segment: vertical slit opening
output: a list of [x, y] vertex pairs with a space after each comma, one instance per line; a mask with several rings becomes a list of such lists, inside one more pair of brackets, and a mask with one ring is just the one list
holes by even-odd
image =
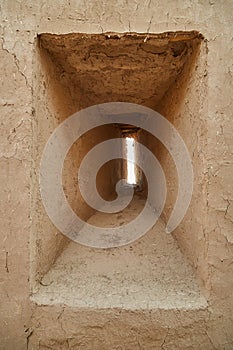
[[127, 158], [126, 169], [126, 176], [127, 174], [126, 180], [127, 184], [132, 185], [137, 185], [136, 171], [135, 167], [136, 163], [135, 144], [135, 139], [132, 137], [128, 137], [130, 136], [126, 137], [126, 154]]
[[120, 124], [120, 129], [123, 140], [123, 148], [124, 160], [122, 163], [123, 167], [121, 168], [122, 170], [120, 178], [124, 178], [127, 186], [133, 186], [137, 192], [142, 189], [143, 178], [142, 177], [142, 171], [138, 165], [138, 161], [140, 156], [136, 141], [140, 142], [139, 141], [139, 136], [141, 129], [131, 125], [124, 125]]

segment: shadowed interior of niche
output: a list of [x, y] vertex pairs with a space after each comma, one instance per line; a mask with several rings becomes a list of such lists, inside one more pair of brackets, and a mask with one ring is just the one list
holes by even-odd
[[[45, 141], [54, 128], [73, 113], [89, 106], [109, 102], [129, 102], [139, 104], [161, 112], [171, 121], [179, 112], [199, 50], [203, 37], [197, 31], [156, 34], [117, 33], [95, 34], [68, 34], [64, 35], [44, 34], [39, 35], [38, 56], [38, 100], [44, 103], [38, 103], [37, 113], [40, 117], [38, 121], [38, 137]], [[152, 296], [154, 292], [153, 285], [158, 276], [153, 267], [155, 262], [153, 256], [156, 252], [149, 248], [145, 265], [141, 260], [147, 245], [163, 252], [166, 258], [166, 248], [171, 252], [174, 269], [167, 271], [164, 262], [156, 260], [160, 269], [172, 284], [174, 272], [181, 283], [176, 283], [168, 296], [168, 306], [172, 303], [172, 295], [184, 287], [188, 290], [183, 303], [189, 302], [189, 294], [195, 295], [197, 304], [202, 303], [192, 270], [179, 250], [177, 242], [170, 235], [158, 240], [151, 232], [131, 246], [100, 251], [73, 243], [56, 230], [51, 224], [40, 206], [39, 193], [34, 193], [35, 203], [38, 208], [35, 222], [39, 223], [35, 235], [41, 246], [34, 253], [34, 270], [38, 273], [32, 277], [38, 287], [38, 281], [47, 286], [53, 277], [54, 281], [50, 291], [54, 295], [56, 289], [63, 288], [63, 280], [67, 272], [65, 267], [71, 264], [70, 256], [76, 256], [72, 265], [82, 282], [77, 288], [77, 296], [73, 302], [71, 295], [66, 290], [63, 302], [79, 305], [91, 283], [90, 276], [104, 295], [115, 288], [118, 292], [113, 302], [115, 306], [123, 304], [130, 307], [131, 303], [125, 289], [126, 285], [120, 283], [124, 279], [128, 280], [129, 288], [135, 289], [135, 298], [142, 302], [143, 286], [147, 282], [146, 293], [148, 300], [152, 298], [155, 306], [155, 300], [165, 288], [163, 281], [159, 279], [159, 287], [156, 293], [156, 298]], [[105, 140], [118, 137], [128, 139], [129, 149], [135, 140], [147, 146], [160, 161], [165, 171], [172, 173], [171, 185], [173, 189], [171, 196], [167, 199], [169, 209], [163, 213], [165, 219], [171, 205], [175, 200], [177, 189], [177, 176], [174, 164], [167, 165], [167, 152], [159, 141], [147, 132], [132, 125], [110, 124], [90, 130], [74, 143], [65, 160], [63, 172], [63, 183], [65, 194], [74, 211], [83, 218], [98, 226], [110, 226], [123, 225], [134, 218], [142, 209], [147, 196], [147, 183], [144, 175], [139, 167], [134, 167], [134, 175], [129, 175], [129, 164], [122, 160], [113, 160], [105, 164], [100, 170], [97, 176], [97, 188], [104, 199], [109, 200], [116, 197], [115, 184], [123, 177], [127, 179], [127, 185], [134, 187], [135, 193], [134, 199], [125, 212], [110, 215], [97, 213], [84, 202], [78, 187], [77, 172], [82, 159], [92, 147]], [[97, 303], [105, 305], [104, 297], [95, 301], [94, 294], [88, 292], [86, 296], [87, 304], [91, 305]], [[145, 283], [142, 278], [143, 272], [137, 271], [132, 263], [150, 267]], [[117, 268], [120, 275], [116, 276], [116, 268], [110, 265], [111, 256], [125, 260]], [[158, 234], [162, 235], [164, 226], [159, 222]], [[184, 264], [179, 273], [175, 272], [176, 267]], [[46, 293], [46, 287], [40, 287], [41, 294]], [[173, 114], [168, 113], [171, 105], [174, 106]], [[96, 271], [93, 265], [98, 254]], [[37, 149], [38, 158], [43, 149]], [[88, 259], [85, 266], [85, 255]], [[164, 98], [168, 107], [164, 106]]]

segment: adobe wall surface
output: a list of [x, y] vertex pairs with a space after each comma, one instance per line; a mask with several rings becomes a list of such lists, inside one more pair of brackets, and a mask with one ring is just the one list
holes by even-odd
[[[231, 350], [233, 346], [233, 316], [232, 312], [233, 298], [232, 292], [233, 286], [233, 195], [232, 136], [233, 130], [232, 115], [232, 17], [233, 5], [231, 1], [144, 1], [79, 1], [48, 1], [44, 2], [24, 1], [19, 2], [2, 0], [0, 5], [1, 25], [1, 42], [0, 57], [1, 67], [1, 143], [0, 171], [1, 187], [0, 191], [1, 225], [1, 251], [0, 256], [1, 290], [1, 304], [0, 349], [168, 349], [218, 349]], [[170, 319], [168, 311], [154, 310], [74, 310], [61, 305], [54, 307], [36, 304], [30, 300], [31, 245], [34, 241], [32, 215], [33, 172], [35, 168], [34, 128], [39, 116], [35, 94], [38, 90], [36, 78], [36, 39], [38, 34], [45, 33], [61, 34], [78, 32], [83, 33], [124, 32], [155, 33], [198, 30], [205, 37], [205, 44], [202, 48], [202, 53], [205, 57], [204, 90], [194, 83], [187, 93], [188, 103], [181, 107], [182, 114], [187, 110], [193, 115], [192, 123], [196, 125], [198, 118], [202, 116], [197, 137], [197, 147], [195, 156], [199, 165], [198, 171], [199, 181], [194, 194], [196, 219], [195, 224], [199, 231], [193, 245], [189, 245], [185, 230], [190, 230], [188, 222], [184, 222], [182, 236], [177, 238], [196, 270], [204, 285], [203, 289], [208, 302], [208, 309], [188, 313], [184, 310], [177, 310]], [[187, 136], [188, 125], [180, 125], [177, 117], [176, 126], [193, 152], [193, 146]], [[198, 202], [199, 194], [203, 198], [199, 209]], [[197, 106], [199, 92], [201, 104]], [[195, 89], [195, 100], [191, 96]], [[201, 256], [197, 256], [200, 248]]]
[[[40, 115], [40, 117], [34, 119], [32, 124], [33, 142], [32, 152], [33, 158], [31, 180], [31, 218], [32, 222], [31, 229], [33, 233], [31, 237], [31, 283], [36, 289], [36, 283], [40, 282], [41, 278], [49, 269], [51, 265], [69, 241], [65, 236], [60, 234], [51, 222], [46, 213], [43, 206], [39, 189], [39, 172], [42, 152], [49, 137], [57, 126], [66, 118], [82, 108], [83, 101], [80, 89], [74, 88], [72, 82], [53, 62], [49, 55], [42, 49], [38, 49], [39, 43], [36, 48], [36, 54], [37, 66], [35, 70], [34, 106], [36, 115]], [[66, 158], [63, 173], [63, 184], [66, 195], [74, 211], [78, 212], [81, 218], [86, 221], [94, 211], [84, 202], [76, 185], [78, 177], [78, 171], [81, 161], [86, 153], [96, 144], [110, 137], [115, 137], [115, 129], [112, 125], [92, 130], [77, 141], [71, 148]], [[110, 190], [113, 186], [114, 176], [114, 171], [108, 171], [109, 163], [103, 170], [99, 177], [99, 187], [103, 189], [103, 195], [107, 195]], [[74, 91], [71, 95], [70, 91]]]

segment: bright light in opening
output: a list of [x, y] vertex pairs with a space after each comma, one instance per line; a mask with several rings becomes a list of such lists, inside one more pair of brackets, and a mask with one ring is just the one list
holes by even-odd
[[135, 164], [135, 141], [133, 137], [126, 137], [126, 146], [127, 164], [127, 183], [129, 184], [133, 184], [133, 185], [137, 183], [136, 181]]

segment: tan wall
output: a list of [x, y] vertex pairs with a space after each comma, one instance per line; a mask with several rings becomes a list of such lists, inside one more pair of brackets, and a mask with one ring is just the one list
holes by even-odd
[[[34, 246], [35, 242], [34, 238], [35, 224], [33, 211], [36, 204], [32, 199], [35, 188], [34, 169], [38, 163], [34, 163], [37, 150], [33, 147], [36, 127], [38, 108], [45, 108], [36, 102], [36, 97], [42, 93], [43, 85], [37, 90], [35, 75], [37, 71], [36, 46], [35, 41], [38, 33], [46, 32], [59, 34], [72, 32], [97, 33], [112, 31], [123, 32], [158, 32], [196, 29], [207, 39], [201, 50], [200, 67], [200, 83], [196, 72], [186, 95], [187, 104], [181, 106], [180, 112], [184, 117], [180, 118], [175, 116], [175, 124], [187, 143], [190, 152], [194, 151], [197, 177], [192, 205], [179, 230], [187, 233], [177, 232], [176, 238], [192, 261], [208, 290], [209, 318], [204, 327], [193, 333], [195, 337], [191, 340], [192, 327], [187, 334], [182, 325], [187, 326], [192, 321], [179, 313], [180, 321], [174, 334], [156, 328], [160, 316], [148, 318], [148, 325], [144, 319], [145, 315], [140, 312], [121, 317], [118, 323], [115, 321], [116, 313], [108, 317], [109, 323], [106, 329], [104, 323], [106, 315], [102, 319], [94, 313], [80, 314], [82, 332], [88, 332], [93, 317], [98, 321], [102, 328], [99, 335], [89, 348], [100, 349], [102, 329], [112, 336], [105, 349], [116, 349], [123, 344], [130, 331], [130, 323], [136, 330], [131, 336], [140, 338], [145, 349], [160, 348], [163, 344], [152, 337], [153, 329], [157, 329], [156, 337], [162, 334], [168, 345], [167, 349], [233, 349], [232, 284], [232, 241], [232, 191], [232, 99], [230, 90], [232, 83], [232, 38], [232, 1], [184, 1], [144, 2], [102, 2], [96, 1], [80, 2], [48, 1], [42, 4], [31, 1], [1, 1], [1, 43], [0, 58], [2, 66], [1, 85], [1, 214], [2, 221], [1, 226], [2, 243], [1, 254], [1, 349], [47, 348], [38, 341], [36, 347], [30, 346], [30, 339], [35, 329], [43, 330], [45, 338], [53, 331], [53, 326], [65, 310], [60, 306], [53, 315], [47, 308], [33, 317], [38, 307], [30, 301], [30, 245]], [[186, 113], [192, 116], [193, 133], [188, 136], [189, 122], [185, 118]], [[56, 85], [56, 96], [67, 94], [61, 86]], [[70, 318], [72, 327], [76, 327], [72, 313], [68, 310], [65, 315]], [[188, 239], [189, 229], [196, 232], [191, 245]], [[62, 242], [62, 238], [58, 237], [48, 241], [47, 249], [54, 239]], [[68, 115], [72, 110], [63, 110], [61, 105], [61, 114]], [[56, 120], [51, 119], [50, 130], [56, 125]], [[208, 347], [200, 345], [209, 338]], [[69, 349], [65, 341], [60, 349]], [[151, 333], [144, 333], [150, 325]], [[57, 254], [54, 252], [49, 265]], [[48, 222], [49, 231], [52, 232], [50, 223]], [[201, 86], [202, 78], [206, 83]], [[76, 342], [73, 348], [79, 348]], [[145, 340], [143, 333], [148, 335]], [[119, 333], [115, 331], [120, 326]], [[176, 334], [182, 334], [182, 339]], [[200, 123], [196, 120], [201, 117]], [[35, 276], [35, 267], [32, 272]]]
[[[192, 199], [187, 213], [179, 226], [173, 233], [186, 257], [190, 260], [196, 271], [197, 276], [205, 287], [204, 293], [206, 293], [208, 288], [208, 261], [205, 256], [209, 242], [205, 238], [205, 221], [207, 213], [207, 195], [206, 191], [207, 179], [205, 175], [206, 160], [207, 128], [207, 118], [206, 97], [207, 91], [206, 62], [207, 58], [206, 51], [206, 42], [203, 41], [195, 44], [188, 57], [184, 68], [175, 81], [172, 81], [170, 87], [159, 102], [154, 108], [170, 121], [177, 129], [188, 147], [192, 162], [194, 174], [194, 186]], [[163, 213], [164, 220], [167, 222], [176, 201], [179, 186], [177, 170], [171, 156], [162, 144], [147, 132], [142, 132], [141, 140], [156, 156], [160, 162], [166, 175], [167, 189], [167, 195], [166, 204]], [[156, 180], [153, 191], [156, 193]]]
[[[87, 97], [83, 95], [81, 88], [74, 86], [68, 74], [64, 73], [54, 58], [49, 55], [41, 46], [40, 41], [38, 40], [34, 82], [35, 90], [34, 98], [35, 104], [35, 110], [33, 122], [33, 169], [31, 177], [32, 181], [31, 200], [32, 205], [31, 210], [32, 221], [31, 250], [31, 278], [32, 288], [36, 291], [36, 285], [47, 271], [69, 241], [66, 237], [61, 234], [52, 223], [46, 213], [40, 199], [39, 180], [39, 176], [40, 162], [44, 148], [49, 137], [57, 126], [68, 117], [88, 105]], [[71, 148], [66, 158], [63, 171], [63, 185], [65, 193], [70, 204], [74, 211], [78, 211], [79, 215], [85, 222], [94, 212], [85, 202], [80, 193], [77, 184], [79, 166], [86, 153], [95, 145], [109, 137], [114, 137], [116, 133], [116, 129], [111, 126], [103, 126], [92, 130], [81, 137]], [[105, 197], [111, 194], [115, 177], [113, 167], [110, 177], [108, 170], [111, 164], [107, 164], [102, 170], [97, 186]]]

